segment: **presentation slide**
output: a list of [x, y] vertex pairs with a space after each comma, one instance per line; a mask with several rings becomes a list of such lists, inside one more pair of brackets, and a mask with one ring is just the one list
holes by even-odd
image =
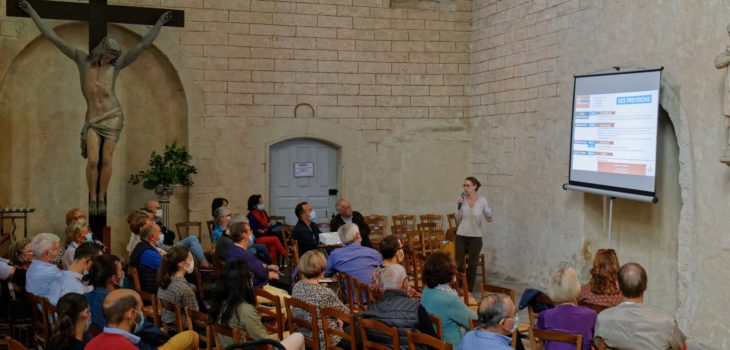
[[576, 87], [574, 96], [570, 180], [597, 187], [608, 187], [614, 190], [639, 191], [654, 194], [655, 186], [660, 75], [660, 71], [641, 71], [643, 72], [576, 77]]

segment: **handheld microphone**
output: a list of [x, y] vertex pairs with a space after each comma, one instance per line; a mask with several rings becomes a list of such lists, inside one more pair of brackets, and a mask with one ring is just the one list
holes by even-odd
[[[458, 210], [460, 210], [462, 206], [463, 202], [463, 201], [460, 203], [458, 203]], [[466, 193], [464, 192], [462, 192], [461, 195], [462, 201], [465, 197]]]

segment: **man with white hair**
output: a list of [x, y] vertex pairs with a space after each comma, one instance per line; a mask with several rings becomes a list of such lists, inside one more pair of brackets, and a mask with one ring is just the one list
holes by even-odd
[[32, 294], [50, 299], [52, 287], [63, 274], [61, 270], [53, 263], [59, 255], [60, 249], [60, 238], [54, 234], [50, 233], [39, 233], [32, 239], [31, 244], [33, 255], [33, 260], [26, 274], [26, 290]]
[[512, 340], [511, 335], [517, 328], [519, 324], [519, 319], [517, 307], [512, 301], [510, 297], [504, 294], [499, 293], [486, 295], [480, 303], [478, 310], [478, 315], [480, 327], [466, 333], [460, 343], [460, 350], [479, 350], [483, 349], [510, 350], [514, 348], [510, 345]]
[[373, 270], [383, 263], [380, 253], [373, 249], [361, 245], [361, 238], [358, 226], [354, 224], [345, 224], [338, 229], [338, 234], [341, 241], [345, 246], [334, 250], [331, 254], [328, 260], [325, 276], [331, 276], [339, 272], [348, 274], [356, 278], [363, 283], [369, 283], [371, 279]]
[[370, 229], [362, 214], [357, 211], [353, 211], [351, 203], [347, 199], [341, 198], [336, 203], [336, 209], [338, 214], [334, 216], [330, 222], [330, 229], [333, 231], [338, 230], [342, 225], [355, 223], [358, 226], [362, 240], [362, 245], [366, 247], [372, 247], [369, 237]]
[[[363, 312], [362, 318], [373, 319], [384, 323], [389, 326], [398, 328], [400, 339], [400, 350], [408, 350], [407, 332], [415, 330], [436, 337], [436, 334], [428, 313], [418, 300], [408, 297], [409, 284], [408, 277], [403, 266], [398, 263], [384, 268], [380, 276], [381, 281], [385, 289], [384, 296], [373, 304], [369, 305], [367, 310]], [[372, 333], [373, 340], [386, 345], [392, 345], [392, 339], [385, 337], [380, 338], [377, 333]]]

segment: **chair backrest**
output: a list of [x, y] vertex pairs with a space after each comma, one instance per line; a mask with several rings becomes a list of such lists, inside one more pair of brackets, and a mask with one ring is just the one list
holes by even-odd
[[[262, 289], [255, 289], [255, 293], [257, 297], [257, 302], [256, 308], [262, 316], [262, 321], [268, 332], [277, 334], [281, 341], [284, 337], [283, 335], [284, 331], [284, 316], [282, 311], [280, 298]], [[267, 305], [259, 304], [258, 301], [262, 300], [264, 300]]]
[[455, 282], [450, 285], [454, 288], [467, 306], [470, 306], [469, 293], [466, 273], [462, 273], [456, 272], [456, 278]]
[[[356, 350], [358, 348], [355, 335], [356, 331], [356, 327], [354, 321], [354, 317], [352, 313], [346, 313], [333, 308], [320, 308], [320, 312], [323, 324], [323, 329], [325, 341], [325, 350], [335, 349], [346, 350]], [[332, 336], [338, 336], [348, 341], [351, 346], [351, 349], [344, 349], [333, 344]], [[327, 326], [327, 320], [334, 319], [341, 322], [344, 328], [351, 329], [349, 334], [343, 330], [331, 328]]]
[[540, 343], [544, 349], [544, 341], [554, 341], [568, 343], [576, 345], [576, 350], [581, 350], [582, 346], [582, 335], [576, 334], [572, 334], [555, 331], [538, 329], [532, 329], [533, 336], [537, 338], [539, 343]]
[[361, 282], [356, 278], [352, 277], [353, 288], [354, 292], [354, 301], [357, 311], [365, 311], [367, 308], [367, 304], [368, 300], [373, 300], [372, 292], [368, 283]]
[[292, 265], [294, 267], [298, 266], [300, 255], [299, 251], [298, 242], [297, 240], [292, 238], [293, 239], [285, 240], [286, 244], [286, 249]]
[[393, 215], [392, 218], [393, 225], [402, 225], [415, 226], [416, 222], [416, 217], [417, 216], [413, 215], [399, 214], [401, 215]]
[[231, 327], [217, 323], [212, 324], [212, 328], [214, 341], [218, 346], [219, 349], [223, 348], [219, 344], [226, 344], [222, 341], [221, 336], [226, 336], [232, 339], [231, 344], [237, 344], [242, 342], [242, 336], [240, 331]]
[[405, 249], [411, 251], [419, 253], [423, 253], [423, 243], [421, 234], [415, 227], [403, 225], [395, 225], [394, 228], [394, 232], [398, 232]]
[[135, 267], [129, 266], [128, 269], [129, 273], [132, 277], [133, 286], [134, 290], [138, 292], [138, 293], [142, 291], [141, 289], [141, 285], [138, 271]]
[[426, 223], [435, 224], [438, 229], [441, 229], [443, 226], [443, 216], [440, 214], [425, 214], [419, 216], [419, 220], [422, 224]]
[[340, 299], [347, 305], [351, 313], [355, 312], [356, 309], [355, 304], [355, 298], [353, 294], [353, 277], [348, 274], [344, 273], [337, 273], [337, 279], [338, 291]]
[[429, 317], [434, 326], [437, 336], [438, 339], [443, 340], [443, 328], [441, 318], [435, 315], [430, 315]]
[[[366, 350], [372, 349], [379, 350], [385, 350], [400, 349], [400, 343], [399, 332], [397, 328], [388, 326], [381, 322], [371, 319], [362, 319], [360, 320], [362, 343], [363, 349]], [[392, 345], [385, 345], [369, 340], [368, 335], [368, 330], [372, 330], [376, 332], [379, 332], [391, 338], [393, 341]]]
[[610, 307], [602, 305], [590, 303], [582, 301], [579, 301], [578, 304], [580, 306], [584, 306], [589, 308], [593, 310], [597, 313], [599, 313]]
[[56, 306], [52, 305], [49, 301], [46, 305], [47, 310], [46, 313], [48, 318], [49, 324], [49, 329], [53, 330], [56, 325], [57, 321], [57, 313]]
[[[308, 349], [316, 350], [320, 350], [319, 327], [317, 312], [317, 307], [314, 306], [303, 301], [292, 297], [285, 299], [285, 304], [286, 308], [288, 325], [290, 332], [295, 332], [298, 327], [309, 329], [312, 335], [311, 339], [305, 337], [305, 343]], [[298, 317], [292, 312], [294, 308], [300, 309], [310, 315], [310, 322], [303, 318]]]
[[197, 231], [198, 240], [202, 242], [202, 226], [201, 222], [192, 222], [188, 221], [186, 222], [176, 223], [176, 227], [178, 235], [178, 239], [181, 240], [185, 238], [191, 234], [191, 231]]
[[533, 303], [528, 304], [528, 314], [529, 318], [528, 331], [528, 336], [530, 344], [537, 344], [537, 340], [535, 338], [535, 326], [537, 318], [539, 313], [534, 310], [533, 305], [536, 302], [540, 302], [547, 305], [552, 305], [556, 304], [545, 294], [539, 294], [533, 301]]
[[281, 223], [282, 225], [286, 225], [286, 217], [284, 216], [274, 215], [270, 215], [268, 218], [270, 223]]
[[51, 327], [49, 322], [48, 307], [51, 303], [44, 297], [38, 296], [27, 292], [24, 297], [33, 304], [32, 311], [33, 309], [33, 322], [36, 329], [34, 336], [35, 340], [44, 348], [47, 348], [49, 339], [51, 334]]
[[385, 232], [387, 225], [387, 216], [381, 215], [370, 215], [364, 217], [365, 222], [368, 226], [370, 230], [369, 238], [374, 248], [379, 248], [379, 244], [385, 236]]
[[594, 337], [594, 344], [597, 350], [609, 350], [614, 349], [607, 346], [601, 337]]
[[9, 336], [6, 336], [5, 338], [7, 346], [8, 346], [8, 350], [29, 350], [23, 344], [17, 341]]
[[423, 271], [425, 263], [427, 259], [425, 255], [418, 253], [412, 253], [411, 258], [412, 256], [412, 265], [414, 281], [414, 288], [420, 292], [424, 288], [423, 277]]
[[471, 329], [473, 330], [480, 327], [481, 326], [480, 321], [476, 319], [471, 319], [470, 317], [469, 321]]
[[146, 317], [152, 317], [153, 322], [156, 326], [160, 327], [159, 313], [158, 301], [157, 297], [153, 294], [143, 291], [139, 291], [138, 293], [144, 304], [143, 308], [143, 312]]
[[[204, 341], [206, 345], [204, 349], [207, 350], [213, 350], [213, 333], [212, 328], [210, 324], [208, 324], [208, 315], [202, 312], [193, 310], [188, 307], [185, 307], [185, 312], [187, 324], [187, 329], [194, 331], [199, 335], [200, 340]], [[201, 328], [204, 329], [204, 333], [201, 333], [197, 330]]]
[[207, 227], [209, 234], [210, 242], [213, 242], [212, 235], [214, 222], [213, 220], [209, 220], [207, 221], [206, 222]]
[[444, 232], [434, 223], [422, 223], [417, 225], [421, 240], [422, 244], [422, 254], [428, 255], [439, 250], [444, 239]]
[[447, 214], [447, 220], [449, 228], [450, 229], [454, 228], [454, 229], [458, 227], [458, 225], [455, 213], [449, 213], [451, 214]]
[[417, 332], [408, 332], [407, 335], [409, 350], [416, 350], [424, 348], [424, 346], [427, 347], [440, 350], [452, 350], [452, 344], [443, 342], [442, 340], [429, 335]]
[[[175, 316], [175, 325], [176, 329], [175, 330], [179, 333], [184, 330], [183, 326], [182, 309], [180, 305], [173, 303], [163, 299], [157, 298], [160, 313], [160, 317], [163, 310], [165, 311], [172, 312]], [[168, 325], [163, 323], [160, 327], [169, 333]]]
[[516, 291], [513, 289], [503, 287], [499, 286], [482, 283], [481, 288], [481, 294], [483, 298], [487, 293], [500, 293], [508, 295], [512, 300], [513, 303], [516, 303]]

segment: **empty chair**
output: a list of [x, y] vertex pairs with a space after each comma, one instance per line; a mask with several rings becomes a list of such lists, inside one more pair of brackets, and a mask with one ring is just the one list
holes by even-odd
[[439, 214], [425, 214], [419, 216], [420, 223], [424, 224], [427, 223], [432, 224], [436, 224], [436, 228], [438, 229], [442, 229], [443, 225], [443, 216]]
[[414, 215], [409, 215], [402, 214], [398, 215], [393, 215], [392, 218], [393, 225], [404, 225], [414, 227], [416, 223], [416, 216]]
[[387, 226], [387, 216], [381, 215], [370, 215], [364, 217], [366, 223], [368, 224], [370, 231], [369, 237], [372, 244], [373, 248], [378, 249], [380, 243], [385, 236], [385, 230]]

